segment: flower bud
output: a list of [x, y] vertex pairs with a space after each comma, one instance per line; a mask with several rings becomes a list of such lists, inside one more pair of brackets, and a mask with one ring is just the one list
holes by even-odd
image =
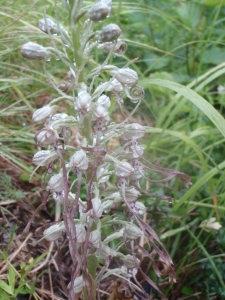
[[98, 98], [97, 103], [98, 104], [102, 106], [107, 110], [110, 108], [110, 101], [109, 97], [103, 94], [104, 95], [102, 95]]
[[134, 240], [138, 238], [143, 234], [142, 232], [136, 225], [132, 224], [127, 224], [125, 227], [123, 235], [125, 239], [132, 240]]
[[198, 226], [203, 229], [207, 232], [213, 231], [215, 230], [217, 231], [221, 229], [222, 227], [222, 226], [219, 222], [215, 222], [216, 220], [216, 218], [211, 218], [207, 220], [205, 220]]
[[133, 259], [135, 258], [133, 256], [128, 254], [129, 255], [127, 255], [123, 257], [122, 258], [124, 265], [129, 269], [137, 268], [140, 261], [138, 258]]
[[116, 56], [120, 56], [124, 55], [124, 54], [126, 51], [127, 47], [126, 43], [125, 43], [119, 39], [116, 42], [116, 44], [112, 43], [106, 43], [100, 44], [98, 45], [98, 49], [101, 49], [109, 52], [113, 51], [111, 52]]
[[61, 173], [58, 174], [54, 175], [50, 178], [50, 180], [49, 181], [46, 189], [53, 192], [62, 192], [64, 188], [64, 186], [63, 177]]
[[51, 121], [53, 122], [64, 119], [65, 118], [69, 116], [65, 113], [58, 113], [56, 114], [55, 114], [52, 116]]
[[83, 225], [81, 224], [77, 224], [75, 225], [76, 233], [76, 240], [77, 244], [80, 244], [84, 242], [86, 237], [86, 231]]
[[33, 157], [32, 161], [34, 165], [43, 166], [47, 166], [58, 157], [57, 153], [55, 151], [45, 150], [40, 150], [42, 151], [38, 151]]
[[50, 227], [45, 230], [43, 234], [45, 239], [48, 241], [54, 241], [58, 239], [62, 234], [63, 231], [65, 231], [65, 227], [63, 223], [63, 222], [59, 224], [56, 224], [50, 226]]
[[88, 159], [84, 151], [82, 150], [78, 150], [80, 151], [75, 152], [75, 154], [70, 158], [69, 167], [73, 169], [77, 169], [81, 171], [84, 171], [88, 169]]
[[121, 30], [116, 24], [110, 24], [106, 26], [105, 26], [99, 34], [99, 41], [102, 42], [110, 42], [117, 39], [120, 36]]
[[108, 111], [104, 106], [98, 105], [97, 105], [94, 112], [94, 119], [100, 120], [107, 119], [108, 117]]
[[112, 5], [112, 0], [101, 0], [102, 3], [106, 4], [109, 10], [110, 13]]
[[108, 5], [106, 3], [102, 2], [98, 2], [94, 4], [89, 11], [88, 14], [89, 19], [93, 21], [94, 22], [98, 22], [103, 20], [108, 16], [109, 12]]
[[109, 181], [109, 175], [104, 176], [104, 174], [108, 173], [108, 169], [107, 168], [99, 167], [97, 171], [97, 175], [98, 183], [101, 184], [99, 183], [104, 183]]
[[84, 90], [83, 90], [78, 93], [78, 96], [74, 105], [74, 109], [80, 112], [86, 113], [90, 111], [92, 100], [90, 94], [88, 93]]
[[40, 19], [38, 22], [38, 26], [40, 29], [42, 31], [46, 33], [50, 32], [51, 34], [55, 34], [57, 31], [57, 25], [55, 21], [49, 17], [44, 18], [46, 19]]
[[144, 147], [139, 145], [135, 146], [135, 147], [133, 146], [132, 145], [126, 153], [126, 157], [129, 161], [130, 160], [136, 159], [143, 155], [144, 151]]
[[120, 82], [116, 79], [114, 78], [110, 83], [109, 88], [108, 86], [107, 91], [111, 91], [116, 93], [120, 93], [124, 91], [124, 89]]
[[31, 60], [42, 60], [46, 58], [48, 53], [46, 49], [43, 46], [33, 42], [28, 42], [21, 47], [20, 51], [24, 59], [25, 58]]
[[143, 137], [145, 133], [145, 127], [137, 123], [131, 123], [133, 124], [129, 124], [125, 125], [125, 130], [121, 138], [123, 139], [124, 137], [128, 140], [135, 140]]
[[92, 247], [98, 248], [100, 244], [101, 238], [101, 234], [99, 230], [93, 230], [95, 231], [90, 232], [89, 241], [89, 245], [90, 243]]
[[146, 211], [147, 210], [144, 204], [138, 201], [136, 201], [134, 205], [135, 211], [137, 213], [141, 215], [143, 215]]
[[76, 277], [76, 279], [74, 281], [73, 290], [74, 288], [74, 293], [77, 294], [81, 292], [83, 288], [83, 276], [78, 276], [80, 277]]
[[102, 242], [99, 250], [99, 258], [102, 259], [107, 259], [113, 257], [117, 255], [117, 252], [103, 243]]
[[95, 217], [100, 218], [102, 216], [103, 210], [103, 206], [101, 200], [98, 198], [94, 198], [91, 200], [92, 204], [92, 212]]
[[58, 135], [56, 131], [51, 128], [46, 127], [37, 132], [36, 137], [35, 135], [36, 142], [39, 146], [44, 147], [48, 146], [52, 144], [58, 139]]
[[141, 194], [132, 186], [133, 187], [126, 187], [125, 193], [125, 197], [128, 202], [135, 202], [137, 199]]
[[115, 168], [115, 172], [116, 176], [121, 177], [127, 177], [131, 175], [134, 171], [134, 168], [127, 162], [121, 162], [117, 164], [116, 164]]
[[49, 106], [51, 105], [47, 105], [35, 111], [32, 117], [32, 121], [37, 123], [41, 123], [45, 121], [48, 117], [50, 117], [53, 112], [53, 107]]
[[118, 203], [122, 201], [122, 197], [120, 193], [119, 192], [115, 192], [111, 194], [111, 196], [113, 200], [114, 203]]
[[120, 69], [117, 71], [115, 70], [111, 71], [111, 74], [123, 85], [128, 87], [132, 87], [136, 85], [137, 85], [138, 81], [138, 76], [137, 72], [129, 68], [122, 68], [124, 69]]
[[129, 180], [134, 182], [142, 178], [143, 176], [140, 171], [139, 169], [137, 170], [135, 170], [134, 173], [133, 173], [129, 176]]
[[[58, 193], [54, 192], [53, 195], [52, 194], [54, 200], [57, 201], [61, 202], [62, 204], [65, 200], [65, 198], [64, 191], [61, 192], [63, 193]], [[71, 192], [69, 192], [68, 195], [68, 200], [70, 203], [74, 202], [75, 197], [76, 195]]]

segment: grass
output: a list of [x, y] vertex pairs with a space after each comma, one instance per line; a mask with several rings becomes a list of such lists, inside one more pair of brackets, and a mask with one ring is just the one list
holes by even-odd
[[[218, 86], [223, 86], [225, 69], [224, 56], [224, 18], [225, 6], [206, 6], [201, 2], [172, 0], [164, 1], [143, 0], [139, 4], [135, 1], [114, 1], [114, 15], [118, 24], [123, 30], [122, 38], [128, 42], [128, 50], [124, 58], [115, 58], [117, 66], [122, 66], [131, 59], [139, 57], [138, 62], [131, 66], [136, 69], [140, 76], [140, 84], [145, 87], [146, 96], [139, 109], [139, 113], [144, 122], [151, 126], [144, 142], [146, 146], [146, 154], [152, 161], [165, 167], [178, 169], [189, 174], [193, 184], [187, 192], [177, 179], [169, 184], [160, 186], [152, 184], [150, 188], [153, 193], [164, 193], [175, 198], [172, 206], [163, 201], [157, 201], [145, 196], [143, 200], [148, 208], [147, 218], [157, 233], [163, 237], [163, 242], [173, 259], [177, 274], [178, 284], [167, 284], [165, 277], [158, 281], [159, 287], [171, 299], [221, 299], [224, 295], [224, 255], [225, 247], [224, 216], [223, 212], [225, 199], [224, 182], [224, 139], [225, 135], [224, 106], [225, 94], [218, 94]], [[34, 208], [42, 200], [38, 196], [40, 189], [41, 175], [36, 176], [32, 186], [28, 181], [33, 168], [31, 160], [36, 148], [33, 137], [36, 130], [30, 119], [34, 110], [41, 107], [57, 95], [45, 77], [43, 64], [24, 60], [20, 56], [19, 47], [28, 40], [39, 42], [45, 45], [49, 44], [47, 36], [41, 33], [37, 26], [37, 20], [43, 16], [45, 3], [48, 15], [54, 15], [53, 1], [38, 1], [32, 4], [28, 1], [3, 1], [0, 13], [2, 21], [0, 31], [0, 58], [1, 62], [0, 91], [0, 159], [1, 176], [7, 174], [12, 178], [11, 187], [12, 191], [21, 190], [24, 194], [24, 200], [18, 200], [12, 192], [8, 194], [2, 183], [0, 190], [4, 192], [1, 196], [2, 203], [11, 200], [25, 201], [28, 196]], [[50, 60], [46, 67], [49, 73], [53, 74], [55, 82], [60, 83], [66, 77], [66, 72], [61, 61]], [[218, 231], [206, 232], [198, 227], [202, 221], [215, 216], [223, 227]], [[7, 210], [15, 209], [16, 203], [7, 205], [1, 204], [1, 211], [4, 223], [7, 219]], [[64, 296], [49, 283], [48, 287], [52, 294]], [[18, 236], [27, 224], [23, 223], [15, 235]], [[49, 250], [48, 245], [43, 245], [43, 252]], [[5, 229], [10, 227], [5, 223], [1, 225]], [[102, 60], [100, 54], [95, 54], [97, 59]], [[132, 104], [127, 104], [127, 110], [132, 108]], [[65, 16], [60, 15], [60, 20], [64, 20]], [[40, 282], [35, 286], [40, 290]], [[150, 271], [149, 276], [156, 280]], [[43, 213], [40, 218], [47, 219]], [[7, 280], [5, 272], [3, 279]]]

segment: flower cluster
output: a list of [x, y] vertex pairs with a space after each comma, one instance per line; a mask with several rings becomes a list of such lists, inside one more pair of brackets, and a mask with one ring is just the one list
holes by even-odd
[[[113, 100], [120, 108], [126, 98], [137, 104], [144, 96], [144, 89], [138, 85], [138, 73], [126, 64], [122, 69], [108, 63], [110, 56], [122, 56], [126, 50], [126, 44], [120, 39], [121, 29], [115, 24], [106, 25], [99, 31], [94, 30], [96, 22], [102, 21], [110, 15], [111, 9], [111, 0], [102, 0], [95, 3], [88, 9], [82, 6], [82, 0], [63, 1], [69, 16], [70, 24], [70, 32], [51, 18], [46, 16], [39, 21], [39, 28], [50, 37], [53, 47], [47, 48], [32, 42], [27, 43], [21, 47], [21, 53], [25, 59], [46, 60], [55, 55], [63, 61], [68, 69], [68, 79], [66, 83], [60, 83], [58, 87], [53, 84], [61, 96], [34, 112], [32, 121], [43, 127], [35, 135], [36, 142], [40, 149], [33, 157], [33, 163], [38, 167], [46, 167], [47, 181], [46, 188], [57, 202], [62, 206], [62, 215], [61, 220], [44, 231], [45, 240], [54, 241], [63, 237], [68, 239], [70, 253], [73, 263], [71, 282], [68, 288], [68, 299], [74, 299], [75, 294], [79, 294], [87, 290], [92, 296], [93, 283], [94, 279], [98, 291], [101, 280], [112, 274], [124, 277], [128, 281], [136, 276], [136, 272], [140, 264], [141, 252], [150, 259], [156, 272], [160, 277], [160, 273], [153, 259], [153, 254], [158, 254], [168, 267], [170, 278], [175, 278], [170, 258], [156, 234], [148, 224], [144, 223], [141, 217], [148, 210], [141, 200], [142, 193], [150, 194], [141, 188], [140, 181], [141, 177], [154, 182], [145, 176], [145, 170], [159, 174], [165, 177], [157, 182], [164, 182], [175, 177], [183, 181], [187, 188], [190, 183], [189, 177], [179, 171], [162, 168], [146, 161], [143, 156], [145, 147], [139, 143], [144, 136], [146, 128], [138, 123], [130, 123], [128, 118], [119, 124], [112, 122], [110, 115]], [[89, 64], [90, 54], [94, 48], [107, 52], [107, 57], [103, 63], [92, 70]], [[119, 257], [123, 263], [121, 267], [112, 271], [108, 271], [110, 260], [114, 257]], [[116, 218], [110, 213], [119, 207], [124, 207], [124, 213], [128, 216], [126, 221]], [[112, 138], [117, 138], [120, 146], [112, 150], [107, 149], [107, 143]], [[137, 243], [141, 237], [151, 245], [152, 252], [148, 252]], [[65, 112], [58, 112], [59, 107], [68, 105], [73, 108], [73, 114], [69, 115]], [[102, 235], [102, 227], [113, 227], [116, 231], [106, 237]], [[62, 42], [62, 50], [57, 49], [54, 39], [54, 35], [60, 35]], [[99, 272], [91, 269], [95, 261], [99, 263], [103, 261], [104, 265]], [[103, 74], [108, 80], [97, 84], [97, 77]], [[123, 244], [129, 254], [124, 254], [121, 250]], [[83, 199], [80, 191], [85, 189], [86, 195]], [[166, 199], [170, 197], [149, 195]], [[113, 240], [116, 248], [109, 246]], [[150, 284], [157, 289], [156, 285], [149, 280]], [[85, 19], [84, 24], [80, 22], [81, 17]], [[71, 183], [71, 176], [77, 179]], [[139, 245], [138, 253], [134, 245]]]

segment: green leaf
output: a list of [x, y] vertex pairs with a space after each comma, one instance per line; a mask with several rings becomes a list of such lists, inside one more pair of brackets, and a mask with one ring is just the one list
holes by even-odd
[[152, 85], [157, 85], [166, 87], [178, 93], [186, 98], [198, 107], [214, 124], [222, 134], [225, 138], [225, 120], [217, 111], [212, 105], [194, 91], [187, 87], [171, 81], [160, 79], [151, 79], [147, 80], [142, 81], [145, 86]]
[[206, 183], [208, 180], [214, 176], [219, 172], [225, 168], [225, 162], [223, 162], [216, 167], [212, 169], [199, 179], [183, 196], [180, 200], [176, 201], [176, 202], [173, 207], [174, 211], [178, 210], [179, 207], [186, 201], [198, 191], [202, 185]]
[[222, 48], [217, 47], [213, 47], [210, 49], [206, 50], [203, 57], [202, 62], [208, 64], [210, 63], [216, 65], [220, 64], [224, 62], [224, 49]]
[[181, 292], [186, 295], [190, 296], [193, 295], [194, 291], [189, 287], [188, 286], [184, 286], [184, 288], [183, 286]]
[[8, 293], [8, 294], [13, 295], [13, 288], [12, 290], [11, 286], [7, 285], [3, 280], [0, 280], [0, 289], [2, 289]]
[[7, 275], [8, 280], [9, 284], [10, 288], [11, 286], [12, 291], [14, 291], [15, 283], [15, 274], [14, 270], [10, 265], [9, 269], [9, 273]]
[[0, 296], [0, 300], [9, 300], [9, 295], [2, 290], [0, 290], [0, 294], [1, 292]]
[[197, 25], [199, 22], [201, 15], [201, 8], [200, 4], [193, 2], [187, 2], [189, 3], [184, 3], [177, 8], [177, 11], [180, 16], [181, 21], [186, 25], [191, 27], [194, 29]]
[[203, 3], [208, 6], [214, 6], [221, 5], [225, 5], [225, 0], [204, 0]]

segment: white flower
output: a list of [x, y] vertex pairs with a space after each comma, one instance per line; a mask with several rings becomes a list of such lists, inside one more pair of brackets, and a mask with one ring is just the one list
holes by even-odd
[[101, 232], [98, 230], [93, 230], [95, 231], [90, 232], [89, 241], [89, 245], [90, 243], [92, 247], [98, 248], [101, 240]]
[[129, 223], [131, 224], [127, 224], [125, 227], [123, 235], [125, 239], [130, 240], [134, 240], [141, 236], [143, 233], [136, 225]]
[[110, 24], [104, 27], [103, 28], [99, 35], [99, 41], [102, 42], [110, 42], [117, 39], [120, 36], [121, 30], [116, 24]]
[[51, 105], [47, 105], [35, 111], [32, 117], [32, 121], [38, 123], [40, 123], [44, 121], [49, 117], [50, 117], [53, 112], [53, 107], [49, 106]]
[[101, 201], [99, 198], [94, 198], [91, 200], [92, 204], [92, 212], [95, 217], [100, 218], [102, 216], [103, 210], [104, 209]]
[[113, 54], [116, 56], [122, 56], [126, 51], [126, 47], [127, 49], [126, 43], [125, 43], [119, 39], [115, 42], [117, 43], [106, 43], [100, 44], [99, 43], [98, 48], [101, 49], [108, 51], [108, 52], [113, 51]]
[[144, 151], [144, 147], [140, 145], [138, 145], [134, 146], [128, 147], [130, 148], [126, 150], [126, 157], [129, 161], [130, 160], [136, 159], [143, 155]]
[[134, 206], [135, 212], [141, 215], [143, 215], [146, 211], [147, 210], [144, 204], [138, 201], [136, 201]]
[[106, 110], [108, 110], [110, 106], [110, 101], [109, 97], [103, 94], [104, 95], [102, 95], [98, 98], [97, 103], [102, 106], [105, 107]]
[[49, 17], [46, 17], [46, 19], [41, 19], [38, 21], [38, 25], [41, 31], [46, 32], [44, 33], [48, 33], [48, 31], [53, 34], [57, 31], [57, 26], [56, 22]]
[[116, 93], [120, 93], [124, 91], [124, 89], [122, 85], [118, 80], [114, 78], [110, 83], [107, 89], [107, 91], [111, 91]]
[[55, 151], [47, 150], [40, 150], [34, 155], [32, 160], [33, 164], [40, 166], [47, 166], [58, 157], [58, 155]]
[[80, 293], [82, 291], [83, 287], [83, 276], [78, 276], [80, 277], [76, 277], [76, 279], [74, 281], [74, 290], [75, 294]]
[[134, 168], [127, 162], [121, 162], [115, 165], [115, 175], [119, 177], [127, 177], [131, 175], [134, 171]]
[[108, 173], [108, 169], [107, 168], [99, 167], [97, 171], [97, 175], [98, 183], [101, 184], [99, 183], [104, 183], [109, 181], [109, 175], [107, 175], [105, 176], [103, 175]]
[[36, 137], [35, 135], [36, 142], [39, 146], [44, 147], [48, 146], [52, 144], [58, 139], [58, 135], [56, 131], [51, 128], [46, 127], [37, 132]]
[[46, 189], [50, 191], [57, 192], [62, 192], [64, 188], [64, 186], [63, 177], [61, 173], [54, 175], [50, 178], [50, 180], [49, 181]]
[[46, 58], [48, 53], [46, 49], [43, 46], [33, 42], [28, 42], [22, 46], [20, 51], [23, 57], [30, 60], [42, 60]]
[[100, 2], [95, 3], [91, 8], [88, 13], [88, 15], [89, 19], [95, 22], [97, 22], [101, 21], [105, 19], [109, 13], [108, 5], [105, 3], [100, 1]]
[[108, 117], [108, 111], [105, 107], [101, 105], [97, 105], [95, 108], [94, 115], [94, 119], [97, 120], [101, 120], [106, 119], [107, 121]]
[[85, 91], [86, 90], [81, 90], [78, 94], [78, 96], [74, 105], [74, 109], [80, 112], [85, 113], [89, 112], [91, 107], [92, 100], [90, 94]]
[[112, 71], [111, 72], [112, 75], [115, 75], [115, 78], [123, 85], [129, 87], [133, 87], [137, 85], [138, 81], [138, 76], [137, 72], [129, 68], [122, 68], [124, 69], [120, 69], [117, 71], [114, 70]]
[[123, 257], [122, 258], [124, 264], [128, 269], [132, 269], [137, 267], [140, 262], [140, 261], [137, 257], [135, 260], [133, 256], [128, 254], [129, 255], [127, 255]]
[[205, 220], [198, 226], [207, 232], [209, 232], [215, 230], [217, 231], [221, 229], [222, 227], [222, 226], [219, 222], [215, 222], [216, 220], [216, 218], [210, 218], [209, 220]]
[[125, 197], [128, 202], [135, 202], [140, 195], [141, 195], [138, 190], [136, 190], [133, 186], [129, 186], [127, 187], [126, 188], [125, 193]]
[[43, 234], [45, 239], [48, 241], [54, 241], [58, 239], [62, 234], [63, 231], [65, 231], [65, 227], [63, 223], [63, 222], [59, 224], [56, 224], [50, 226], [50, 227], [45, 230]]
[[107, 259], [113, 257], [117, 255], [117, 252], [103, 243], [102, 242], [99, 250], [99, 253], [98, 254], [100, 259]]
[[129, 124], [125, 125], [125, 130], [122, 136], [121, 137], [122, 140], [135, 140], [143, 137], [145, 133], [145, 127], [137, 123], [131, 123], [133, 124]]
[[83, 171], [87, 170], [88, 168], [88, 159], [85, 152], [82, 150], [78, 150], [80, 151], [75, 152], [75, 154], [70, 158], [69, 167], [73, 169], [77, 169]]

